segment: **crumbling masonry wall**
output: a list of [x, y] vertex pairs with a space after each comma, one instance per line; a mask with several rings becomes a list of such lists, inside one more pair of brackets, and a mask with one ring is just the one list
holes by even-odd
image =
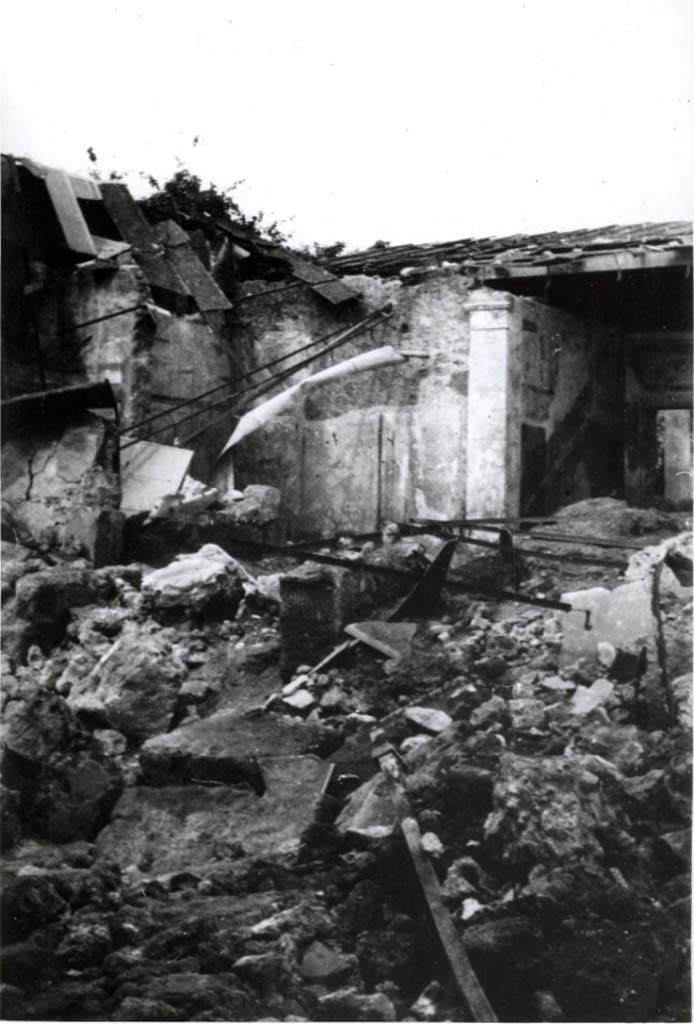
[[46, 420], [36, 424], [31, 431], [16, 431], [4, 439], [2, 455], [3, 535], [16, 542], [47, 548], [73, 546], [78, 554], [87, 554], [97, 565], [102, 563], [102, 545], [106, 548], [105, 554], [117, 554], [122, 526], [119, 508], [121, 494], [118, 470], [118, 439], [113, 422], [87, 412], [80, 412], [58, 422]]
[[[215, 321], [214, 328], [199, 313], [177, 314], [153, 305], [152, 295], [140, 267], [125, 254], [113, 267], [80, 266], [68, 271], [44, 270], [40, 285], [31, 296], [32, 310], [29, 318], [36, 328], [47, 389], [91, 381], [110, 380], [119, 404], [121, 425], [127, 427], [153, 414], [165, 412], [181, 401], [214, 387], [231, 375], [231, 349], [227, 324]], [[216, 417], [208, 411], [177, 428], [172, 425], [180, 413], [158, 419], [152, 439], [161, 443], [188, 442], [189, 435], [196, 453], [191, 472], [205, 477], [226, 436], [227, 424], [205, 427]], [[28, 353], [34, 364], [34, 388], [43, 387], [38, 380], [35, 349]], [[104, 317], [109, 317], [81, 328], [76, 325]], [[184, 411], [191, 412], [202, 407], [200, 402]]]
[[[283, 497], [282, 511], [293, 533], [330, 535], [338, 531], [367, 532], [392, 519], [403, 521], [412, 516], [451, 518], [464, 514], [468, 378], [468, 315], [464, 306], [468, 291], [467, 282], [458, 275], [440, 274], [414, 286], [362, 276], [344, 279], [372, 309], [392, 301], [394, 308], [391, 318], [300, 373], [292, 381], [359, 352], [390, 343], [398, 350], [422, 352], [427, 358], [321, 386], [281, 417], [241, 442], [233, 453], [237, 486], [253, 481], [280, 487]], [[261, 295], [269, 286], [254, 281], [244, 286], [245, 295], [259, 296], [240, 305], [240, 323], [234, 331], [235, 347], [246, 365], [260, 365], [357, 321], [366, 309], [339, 313], [304, 290], [276, 297]]]

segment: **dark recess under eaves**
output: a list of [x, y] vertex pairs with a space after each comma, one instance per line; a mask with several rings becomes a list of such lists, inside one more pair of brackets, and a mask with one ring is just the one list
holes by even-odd
[[626, 330], [643, 332], [686, 331], [692, 329], [692, 280], [687, 267], [672, 267], [614, 273], [582, 273], [533, 278], [510, 278], [485, 281], [486, 286], [514, 294], [537, 298], [549, 304], [585, 316], [588, 311], [592, 317], [622, 326]]

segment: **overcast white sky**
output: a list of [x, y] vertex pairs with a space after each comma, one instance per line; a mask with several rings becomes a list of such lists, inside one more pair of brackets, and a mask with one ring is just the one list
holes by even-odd
[[4, 6], [3, 149], [82, 174], [92, 169], [85, 148], [93, 146], [102, 176], [118, 169], [140, 194], [139, 170], [165, 180], [176, 168], [177, 158], [204, 179], [224, 188], [243, 178], [235, 197], [249, 214], [262, 208], [300, 243], [346, 241], [350, 247], [365, 247], [380, 238], [395, 243], [692, 217], [694, 14], [693, 0], [427, 0], [197, 0], [193, 4], [166, 0], [7, 0]]

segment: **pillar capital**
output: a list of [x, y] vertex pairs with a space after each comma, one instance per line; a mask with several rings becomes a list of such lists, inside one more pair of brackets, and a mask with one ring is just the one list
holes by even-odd
[[464, 303], [464, 308], [467, 312], [472, 313], [482, 311], [509, 311], [513, 309], [514, 303], [514, 296], [508, 293], [485, 287], [481, 287], [472, 291]]

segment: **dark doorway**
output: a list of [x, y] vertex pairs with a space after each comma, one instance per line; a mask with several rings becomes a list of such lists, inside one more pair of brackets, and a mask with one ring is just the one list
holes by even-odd
[[521, 450], [521, 491], [520, 502], [522, 515], [541, 515], [547, 512], [547, 444], [544, 428], [522, 424]]

